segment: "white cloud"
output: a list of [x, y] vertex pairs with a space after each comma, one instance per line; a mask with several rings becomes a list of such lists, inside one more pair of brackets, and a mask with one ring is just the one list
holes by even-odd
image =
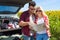
[[28, 9], [28, 3], [24, 5], [25, 6], [21, 8], [20, 11], [24, 11]]

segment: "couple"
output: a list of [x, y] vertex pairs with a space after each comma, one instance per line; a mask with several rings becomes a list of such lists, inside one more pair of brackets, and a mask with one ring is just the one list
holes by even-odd
[[[29, 2], [29, 9], [28, 10], [22, 13], [22, 15], [20, 16], [19, 24], [22, 27], [22, 34], [23, 34], [23, 38], [24, 38], [24, 40], [34, 40], [32, 36], [32, 39], [31, 39], [31, 30], [34, 30], [37, 33], [35, 35], [36, 36], [36, 40], [48, 40], [49, 37], [50, 37], [51, 35], [50, 35], [49, 21], [48, 21], [48, 18], [47, 15], [44, 13], [44, 11], [41, 9], [41, 7], [37, 7], [37, 8], [35, 8], [36, 3], [34, 1]], [[34, 32], [32, 31], [32, 33]], [[41, 26], [41, 25], [43, 25]], [[38, 29], [40, 29], [38, 30]], [[39, 28], [38, 28], [39, 27]]]

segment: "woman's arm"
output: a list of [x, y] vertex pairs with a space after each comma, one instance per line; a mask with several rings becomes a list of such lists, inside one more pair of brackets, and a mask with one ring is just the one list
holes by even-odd
[[47, 16], [45, 21], [46, 23], [45, 22], [46, 26], [48, 37], [51, 37], [50, 29], [49, 24], [49, 20]]
[[43, 20], [45, 20], [45, 24], [47, 29], [50, 29], [49, 25], [49, 21], [48, 17], [44, 17], [46, 18]]

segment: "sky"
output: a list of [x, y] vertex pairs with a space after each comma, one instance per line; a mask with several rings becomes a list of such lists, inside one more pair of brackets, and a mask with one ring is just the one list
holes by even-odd
[[[45, 10], [60, 10], [60, 0], [32, 0], [36, 2], [36, 6], [40, 6]], [[29, 3], [25, 4], [23, 8], [22, 7], [20, 11], [24, 11], [28, 9], [28, 4]]]

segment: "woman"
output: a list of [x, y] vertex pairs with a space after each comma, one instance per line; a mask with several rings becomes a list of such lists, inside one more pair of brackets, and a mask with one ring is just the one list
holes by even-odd
[[36, 9], [35, 16], [34, 15], [30, 16], [30, 23], [29, 24], [31, 29], [34, 28], [32, 29], [36, 31], [36, 40], [48, 40], [51, 35], [50, 33], [49, 22], [48, 17], [44, 12], [41, 7], [37, 7]]

